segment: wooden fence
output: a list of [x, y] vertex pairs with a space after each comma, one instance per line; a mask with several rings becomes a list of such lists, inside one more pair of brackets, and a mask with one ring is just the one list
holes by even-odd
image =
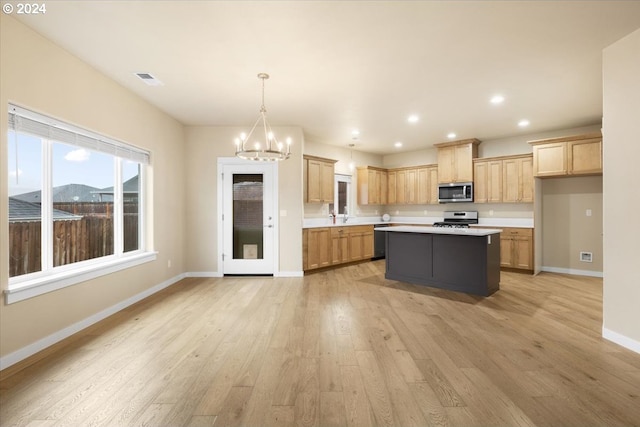
[[[53, 266], [59, 266], [113, 254], [114, 250], [113, 227], [113, 217], [85, 216], [77, 220], [67, 220], [53, 221]], [[10, 222], [9, 227], [10, 261], [9, 270], [9, 277], [16, 276], [41, 270], [41, 221], [31, 222]], [[124, 251], [127, 252], [138, 248], [138, 214], [125, 214], [123, 223]]]

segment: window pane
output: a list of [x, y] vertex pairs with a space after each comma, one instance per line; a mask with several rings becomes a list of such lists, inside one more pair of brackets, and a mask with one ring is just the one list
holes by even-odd
[[343, 181], [339, 181], [338, 184], [338, 203], [339, 209], [338, 213], [340, 214], [344, 214], [348, 203], [347, 204], [348, 198], [347, 200], [348, 191], [347, 193], [348, 183]]
[[233, 259], [263, 259], [263, 175], [259, 174], [233, 174]]
[[114, 254], [113, 217], [114, 161], [113, 156], [57, 142], [52, 144], [52, 165], [53, 237], [53, 267]]
[[9, 220], [9, 278], [33, 272], [41, 271], [41, 222], [42, 218], [41, 201], [42, 179], [41, 169], [42, 165], [42, 142], [40, 138], [24, 134], [8, 131], [8, 168]]
[[123, 178], [123, 210], [124, 214], [123, 223], [123, 232], [124, 252], [133, 251], [139, 249], [139, 229], [140, 207], [139, 201], [140, 187], [140, 164], [132, 161], [123, 160], [122, 174]]

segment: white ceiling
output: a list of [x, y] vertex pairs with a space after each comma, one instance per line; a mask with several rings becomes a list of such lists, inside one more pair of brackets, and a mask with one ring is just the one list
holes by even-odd
[[[307, 140], [342, 146], [355, 142], [358, 150], [384, 154], [398, 151], [393, 144], [401, 140], [404, 150], [417, 150], [447, 140], [448, 132], [456, 132], [456, 139], [476, 138], [483, 140], [600, 123], [602, 114], [602, 49], [640, 27], [640, 1], [60, 1], [46, 1], [46, 15], [21, 16], [23, 22], [186, 125], [252, 125], [260, 109], [260, 81], [256, 76], [260, 71], [272, 75], [266, 82], [265, 102], [271, 126], [302, 126]], [[134, 76], [135, 72], [150, 72], [165, 85], [151, 88]], [[502, 105], [491, 105], [488, 100], [496, 93], [506, 97]], [[516, 124], [523, 117], [531, 121], [529, 128], [521, 129]], [[418, 124], [407, 123], [409, 114], [420, 115]], [[360, 130], [358, 141], [352, 141], [352, 129]]]

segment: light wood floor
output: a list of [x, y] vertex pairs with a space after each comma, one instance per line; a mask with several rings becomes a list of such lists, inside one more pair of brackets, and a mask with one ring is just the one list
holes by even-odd
[[384, 260], [296, 278], [187, 279], [82, 332], [47, 357], [0, 382], [0, 424], [39, 426], [141, 425], [154, 426], [289, 426], [640, 426], [640, 356], [601, 338], [602, 280], [545, 273], [535, 277], [503, 271], [500, 291], [487, 299], [384, 280]]

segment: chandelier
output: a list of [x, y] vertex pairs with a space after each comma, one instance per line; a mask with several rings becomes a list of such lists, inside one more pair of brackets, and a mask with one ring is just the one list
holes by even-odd
[[[248, 135], [242, 133], [239, 138], [235, 138], [236, 152], [236, 156], [240, 158], [257, 161], [278, 161], [288, 159], [290, 155], [291, 138], [287, 138], [286, 143], [286, 149], [283, 143], [278, 141], [266, 119], [266, 109], [264, 103], [264, 81], [270, 77], [265, 73], [261, 73], [256, 76], [262, 80], [262, 103], [258, 118], [250, 131]], [[264, 138], [262, 141], [256, 138], [252, 139], [252, 135], [260, 122], [264, 133]]]

